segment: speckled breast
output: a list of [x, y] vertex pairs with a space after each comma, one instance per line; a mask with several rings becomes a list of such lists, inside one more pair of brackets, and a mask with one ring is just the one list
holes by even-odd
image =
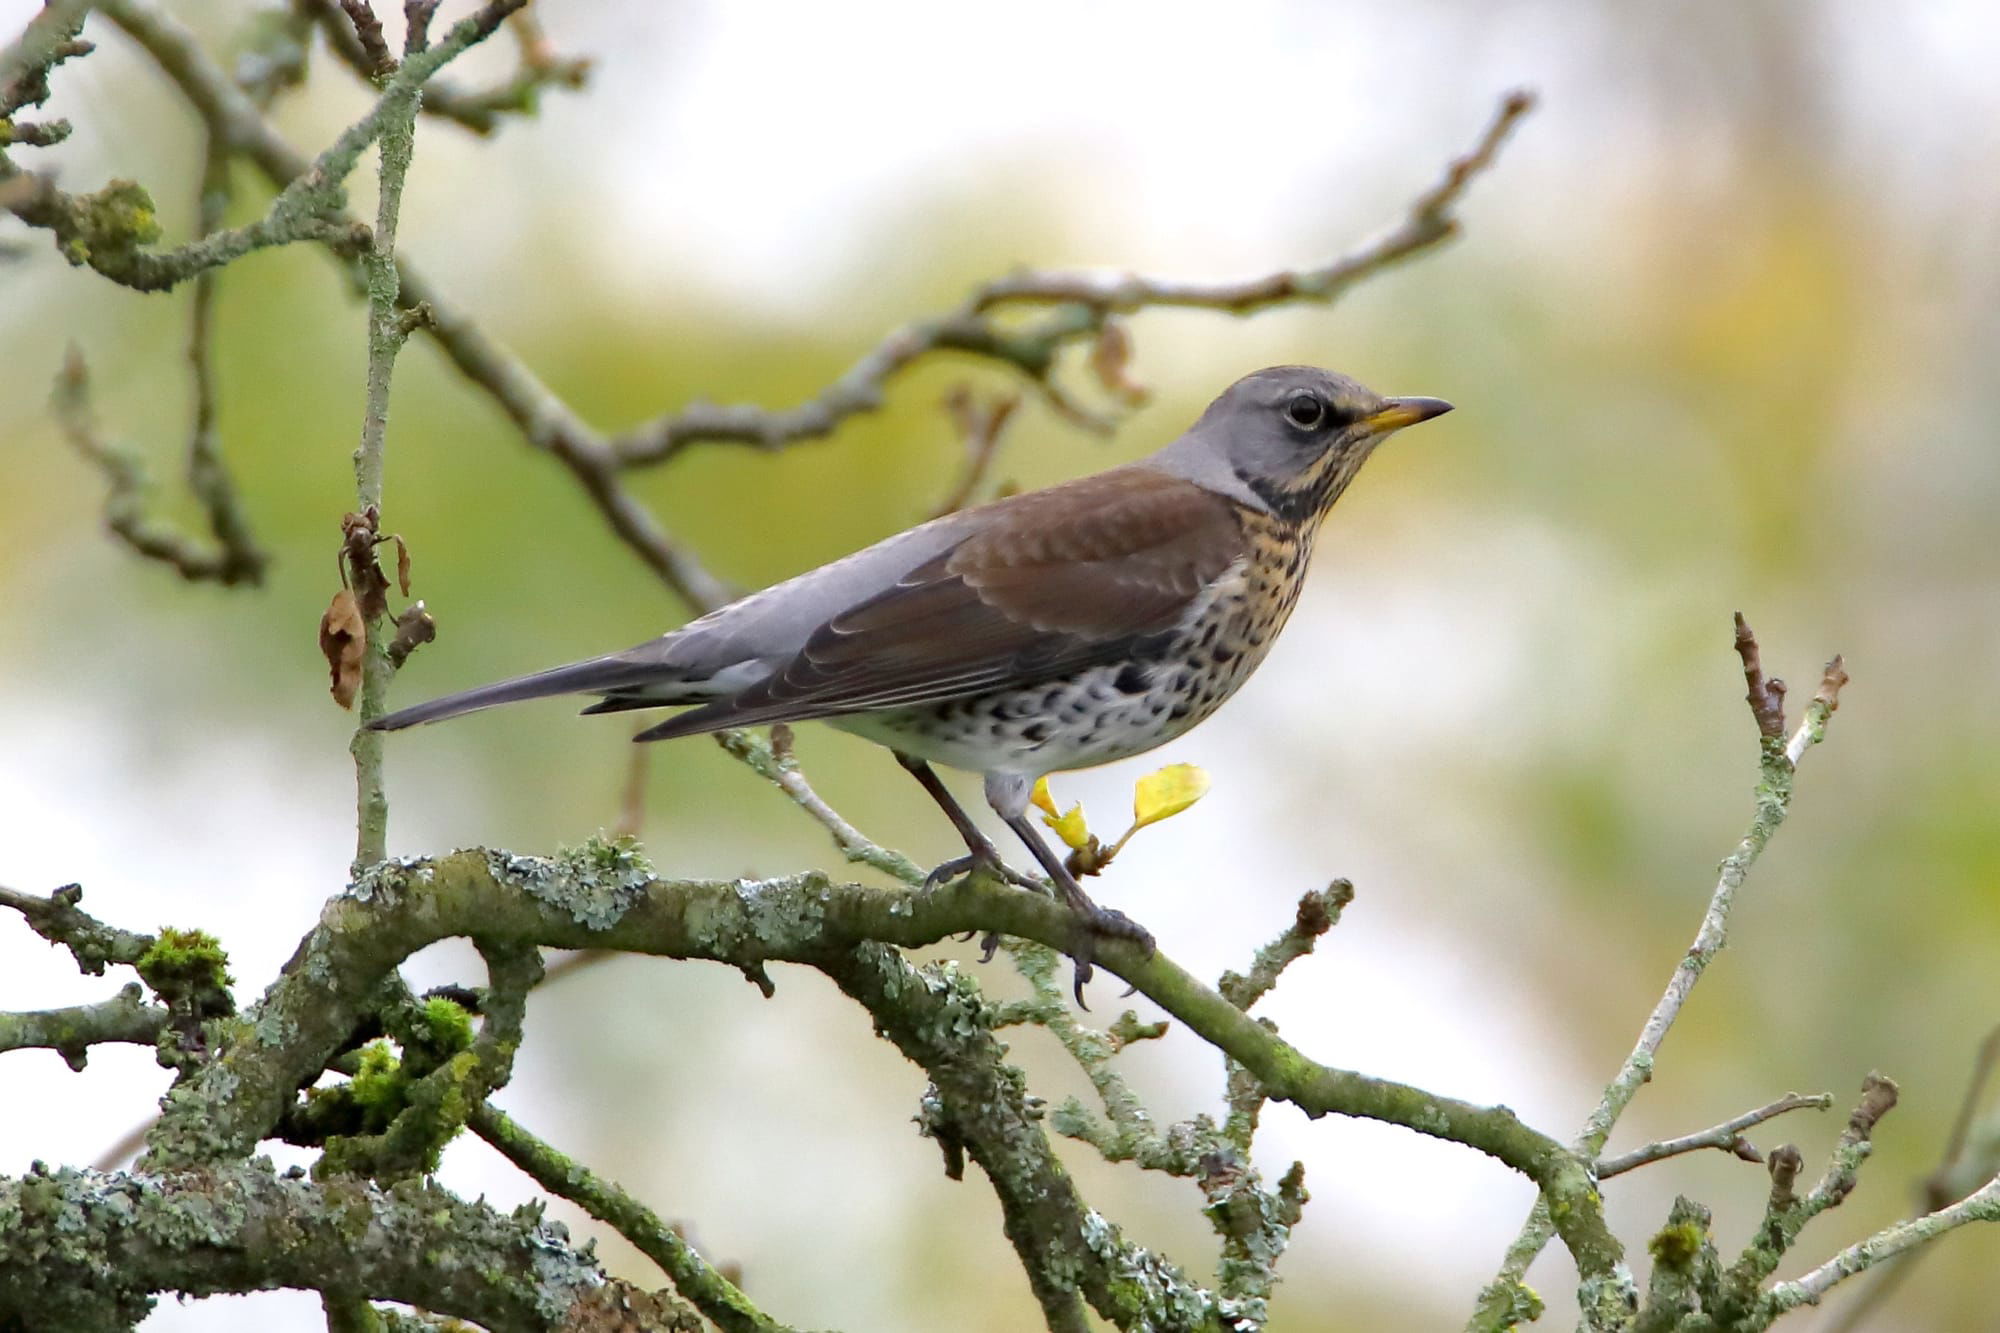
[[1310, 552], [1311, 536], [1259, 514], [1246, 514], [1252, 554], [1220, 578], [1170, 637], [1154, 640], [1149, 652], [1062, 677], [924, 706], [832, 719], [836, 727], [935, 763], [975, 772], [1015, 772], [1030, 775], [1094, 766], [1142, 753], [1177, 737], [1205, 719], [1230, 697], [1263, 659], [1297, 602]]

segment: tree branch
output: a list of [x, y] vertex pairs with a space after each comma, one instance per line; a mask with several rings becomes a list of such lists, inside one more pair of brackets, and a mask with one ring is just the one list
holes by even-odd
[[[483, 90], [468, 90], [441, 79], [427, 84], [422, 114], [453, 122], [479, 136], [496, 134], [507, 114], [532, 112], [543, 88], [583, 89], [592, 65], [589, 59], [557, 56], [529, 23], [530, 13], [523, 11], [513, 16], [519, 51], [515, 70], [507, 80]], [[346, 14], [349, 5], [331, 0], [300, 0], [299, 7], [307, 11], [327, 38], [330, 51], [371, 85], [395, 66], [384, 47], [378, 55]]]
[[725, 1333], [790, 1333], [788, 1327], [763, 1315], [733, 1283], [709, 1266], [685, 1240], [651, 1211], [611, 1181], [594, 1174], [533, 1135], [489, 1103], [481, 1103], [473, 1109], [468, 1126], [551, 1194], [567, 1199], [618, 1232], [667, 1273], [682, 1296]]
[[1826, 1109], [1832, 1105], [1832, 1094], [1803, 1095], [1788, 1092], [1782, 1098], [1704, 1130], [1674, 1139], [1654, 1142], [1615, 1157], [1601, 1158], [1595, 1171], [1600, 1181], [1673, 1156], [1711, 1148], [1724, 1150], [1746, 1161], [1761, 1162], [1763, 1158], [1740, 1132], [1796, 1109]]
[[[1694, 941], [1678, 964], [1635, 1044], [1574, 1143], [1573, 1152], [1594, 1160], [1624, 1110], [1653, 1072], [1655, 1057], [1698, 979], [1727, 943], [1727, 925], [1736, 895], [1763, 850], [1789, 813], [1795, 767], [1804, 750], [1823, 738], [1826, 725], [1847, 677], [1838, 656], [1827, 664], [1819, 692], [1791, 742], [1785, 741], [1781, 710], [1772, 728], [1773, 693], [1762, 675], [1755, 636], [1739, 614], [1735, 641], [1750, 685], [1749, 702], [1760, 733], [1760, 773], [1752, 822], [1735, 849], [1722, 862], [1718, 880]], [[1514, 1320], [1524, 1275], [1552, 1234], [1544, 1203], [1540, 1199], [1507, 1252], [1497, 1276], [1482, 1292], [1468, 1328], [1474, 1330], [1505, 1328]]]
[[[980, 285], [958, 309], [898, 328], [815, 398], [789, 409], [697, 403], [629, 431], [611, 445], [622, 467], [662, 463], [690, 445], [703, 442], [747, 443], [768, 450], [829, 435], [848, 418], [879, 408], [888, 382], [918, 360], [938, 351], [962, 352], [1010, 366], [1037, 385], [1046, 386], [1063, 347], [1097, 337], [1112, 317], [1150, 307], [1195, 307], [1245, 315], [1278, 305], [1300, 302], [1330, 303], [1360, 280], [1449, 240], [1459, 230], [1453, 211], [1474, 178], [1491, 164], [1513, 128], [1535, 105], [1531, 92], [1508, 93], [1472, 151], [1451, 163], [1439, 183], [1416, 199], [1401, 222], [1355, 250], [1311, 269], [1275, 273], [1246, 281], [1198, 283], [1123, 273], [1069, 272], [1025, 269]], [[1049, 307], [1026, 329], [996, 315], [1009, 304]]]
[[483, 1204], [468, 1204], [433, 1184], [412, 1180], [389, 1190], [353, 1180], [309, 1180], [301, 1173], [276, 1174], [266, 1162], [217, 1163], [197, 1174], [31, 1169], [25, 1178], [0, 1178], [0, 1233], [10, 1251], [34, 1260], [0, 1264], [0, 1312], [33, 1320], [34, 1327], [101, 1333], [127, 1329], [151, 1310], [153, 1292], [170, 1291], [193, 1297], [285, 1287], [319, 1290], [344, 1285], [501, 1331], [576, 1329], [698, 1332], [701, 1323], [656, 1295], [607, 1277], [595, 1263], [575, 1254], [560, 1229], [542, 1225], [538, 1208], [503, 1215]]
[[[603, 947], [746, 966], [789, 960], [817, 965], [848, 987], [898, 995], [911, 983], [887, 967], [872, 940], [916, 948], [964, 931], [996, 930], [1068, 950], [1078, 947], [1074, 917], [1052, 901], [976, 877], [934, 892], [914, 894], [832, 882], [817, 872], [764, 881], [661, 881], [623, 851], [596, 843], [555, 862], [484, 851], [384, 864], [361, 874], [348, 892], [330, 901], [319, 924], [256, 1008], [255, 1030], [286, 1034], [283, 1042], [238, 1041], [170, 1093], [144, 1162], [150, 1170], [244, 1155], [274, 1126], [290, 1099], [358, 1025], [376, 986], [401, 958], [438, 939], [456, 935], [561, 948]], [[1506, 1108], [1483, 1108], [1313, 1062], [1161, 954], [1145, 955], [1130, 941], [1098, 941], [1098, 960], [1252, 1073], [1271, 1094], [1316, 1115], [1334, 1112], [1388, 1121], [1473, 1147], [1529, 1175], [1548, 1197], [1592, 1299], [1622, 1303], [1630, 1290], [1619, 1245], [1606, 1229], [1588, 1168], [1574, 1154], [1523, 1125]]]
[[1796, 1280], [1777, 1283], [1764, 1295], [1764, 1310], [1773, 1317], [1804, 1304], [1815, 1304], [1840, 1281], [1912, 1250], [1966, 1223], [1978, 1221], [2000, 1221], [2000, 1177], [1995, 1178], [1962, 1200], [1914, 1219], [1899, 1222], [1848, 1248]]
[[156, 944], [156, 936], [122, 930], [102, 922], [76, 907], [82, 896], [81, 885], [71, 884], [59, 888], [47, 898], [0, 887], [0, 906], [19, 912], [33, 931], [51, 943], [68, 948], [80, 970], [87, 975], [103, 975], [108, 964], [135, 965]]
[[107, 1043], [127, 1043], [153, 1046], [168, 1020], [168, 1010], [145, 1002], [143, 989], [135, 983], [124, 986], [114, 998], [98, 1002], [42, 1011], [0, 1012], [0, 1053], [27, 1048], [45, 1048], [59, 1052], [73, 1071], [84, 1070], [90, 1046]]

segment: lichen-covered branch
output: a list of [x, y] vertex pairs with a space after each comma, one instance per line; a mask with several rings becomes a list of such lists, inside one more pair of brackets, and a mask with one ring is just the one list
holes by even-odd
[[[411, 55], [385, 83], [378, 102], [305, 169], [289, 175], [264, 216], [244, 226], [219, 230], [165, 252], [148, 248], [161, 236], [151, 197], [140, 184], [119, 180], [89, 195], [68, 195], [46, 177], [31, 177], [27, 187], [10, 190], [5, 204], [27, 224], [51, 230], [64, 257], [141, 292], [166, 290], [203, 271], [225, 265], [259, 249], [308, 240], [366, 253], [365, 236], [341, 216], [345, 182], [367, 147], [386, 132], [397, 136], [425, 81], [442, 66], [485, 37], [526, 0], [495, 0], [457, 25], [439, 45]], [[99, 6], [120, 23], [144, 10], [134, 2]], [[233, 150], [236, 140], [210, 123], [211, 142]], [[385, 184], [394, 184], [393, 162], [386, 160]], [[233, 94], [250, 106], [247, 95], [231, 86]], [[0, 166], [0, 181], [14, 169]]]
[[1763, 1158], [1741, 1132], [1797, 1109], [1826, 1109], [1832, 1105], [1832, 1094], [1805, 1095], [1788, 1093], [1781, 1098], [1704, 1130], [1672, 1139], [1657, 1141], [1617, 1156], [1600, 1159], [1595, 1169], [1600, 1181], [1673, 1156], [1709, 1149], [1727, 1151], [1746, 1161], [1761, 1162]]
[[1885, 1261], [1899, 1257], [1960, 1226], [1977, 1221], [2000, 1222], [2000, 1177], [1996, 1177], [1962, 1200], [1913, 1219], [1898, 1223], [1848, 1248], [1797, 1279], [1778, 1283], [1764, 1294], [1764, 1311], [1774, 1317], [1803, 1304], [1815, 1304], [1838, 1283]]
[[[1645, 1022], [1636, 1042], [1572, 1146], [1578, 1155], [1594, 1160], [1638, 1089], [1652, 1077], [1656, 1055], [1700, 976], [1726, 945], [1729, 917], [1737, 894], [1763, 850], [1789, 813], [1795, 768], [1805, 749], [1821, 740], [1847, 677], [1838, 655], [1827, 664], [1820, 688], [1791, 741], [1783, 733], [1782, 686], [1775, 691], [1763, 673], [1756, 638], [1739, 614], [1735, 644], [1743, 660], [1752, 712], [1760, 735], [1760, 766], [1752, 822], [1734, 850], [1723, 860], [1716, 885], [1693, 943], [1677, 964], [1665, 990]], [[1523, 1275], [1552, 1235], [1544, 1201], [1539, 1201], [1504, 1257], [1499, 1273], [1483, 1291], [1468, 1329], [1482, 1330], [1507, 1328], [1521, 1316]]]
[[768, 740], [754, 731], [729, 728], [715, 734], [721, 747], [781, 790], [810, 817], [828, 831], [837, 849], [849, 862], [869, 865], [912, 887], [922, 884], [926, 873], [908, 857], [875, 843], [834, 810], [812, 787], [795, 760], [790, 727], [780, 723], [770, 729]]
[[154, 1044], [169, 1018], [166, 1009], [144, 1002], [142, 988], [135, 983], [126, 985], [110, 1000], [40, 1011], [0, 1012], [0, 1053], [27, 1048], [46, 1048], [59, 1052], [72, 1069], [80, 1072], [85, 1066], [90, 1046], [107, 1043]]
[[40, 87], [45, 97], [45, 72], [64, 57], [64, 48], [74, 42], [92, 5], [91, 0], [48, 0], [27, 24], [18, 38], [0, 49], [0, 115], [9, 115], [21, 106], [40, 104], [29, 87]]
[[108, 965], [136, 965], [157, 942], [156, 936], [123, 930], [100, 921], [77, 906], [83, 896], [80, 884], [63, 885], [47, 897], [0, 887], [0, 906], [20, 913], [32, 930], [42, 938], [69, 949], [80, 971], [87, 975], [102, 975]]
[[[592, 62], [588, 59], [560, 56], [551, 51], [527, 11], [514, 14], [509, 26], [515, 30], [518, 52], [515, 70], [505, 80], [485, 89], [467, 89], [445, 80], [434, 80], [426, 87], [422, 114], [453, 122], [479, 136], [495, 134], [506, 115], [531, 113], [543, 88], [579, 89], [585, 86]], [[364, 40], [347, 6], [330, 0], [300, 0], [300, 5], [319, 25], [333, 54], [372, 84], [396, 68], [386, 49], [374, 49], [381, 42], [379, 24], [372, 42]]]
[[790, 1333], [788, 1328], [760, 1312], [736, 1286], [713, 1268], [678, 1234], [641, 1203], [612, 1182], [594, 1174], [533, 1135], [488, 1102], [473, 1107], [469, 1122], [473, 1131], [552, 1194], [569, 1200], [617, 1231], [663, 1270], [673, 1281], [680, 1294], [725, 1333]]
[[0, 1324], [84, 1333], [115, 1333], [143, 1319], [159, 1291], [195, 1297], [284, 1287], [315, 1289], [346, 1285], [495, 1330], [618, 1330], [699, 1333], [700, 1321], [670, 1299], [609, 1278], [533, 1208], [505, 1215], [482, 1203], [467, 1203], [433, 1184], [412, 1180], [388, 1189], [354, 1180], [309, 1180], [302, 1172], [277, 1173], [263, 1160], [214, 1164], [198, 1173], [103, 1173], [68, 1168], [0, 1179], [0, 1231], [11, 1253], [33, 1259], [0, 1264]]
[[[919, 947], [962, 932], [995, 930], [1068, 950], [1078, 946], [1075, 919], [1053, 901], [975, 877], [927, 894], [876, 889], [811, 873], [764, 881], [664, 881], [622, 851], [599, 846], [553, 862], [493, 852], [464, 852], [431, 860], [386, 863], [360, 875], [349, 892], [333, 899], [283, 975], [266, 993], [240, 1038], [170, 1093], [144, 1162], [150, 1170], [242, 1156], [274, 1126], [294, 1096], [358, 1026], [378, 983], [407, 954], [449, 935], [564, 948], [601, 947], [750, 966], [793, 960], [833, 970], [836, 980], [854, 976], [852, 951], [873, 942]], [[1552, 1201], [1558, 1227], [1594, 1294], [1622, 1303], [1629, 1283], [1619, 1245], [1606, 1228], [1586, 1163], [1501, 1108], [1484, 1108], [1313, 1062], [1161, 954], [1146, 955], [1130, 942], [1098, 941], [1098, 960], [1253, 1074], [1273, 1098], [1291, 1101], [1314, 1116], [1334, 1112], [1383, 1120], [1471, 1146], [1529, 1175]]]

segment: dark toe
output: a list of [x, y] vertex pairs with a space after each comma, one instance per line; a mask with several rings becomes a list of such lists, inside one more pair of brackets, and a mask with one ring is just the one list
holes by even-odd
[[1123, 912], [1099, 907], [1092, 913], [1083, 914], [1084, 923], [1093, 934], [1101, 937], [1130, 940], [1138, 944], [1149, 957], [1156, 951], [1156, 944], [1151, 933]]
[[967, 855], [944, 861], [931, 870], [923, 882], [922, 890], [927, 892], [937, 890], [958, 877], [971, 871], [981, 863], [977, 858]]
[[1074, 960], [1073, 994], [1079, 1009], [1088, 1012], [1088, 1006], [1084, 999], [1083, 988], [1094, 974], [1094, 964], [1087, 958], [1079, 957]]

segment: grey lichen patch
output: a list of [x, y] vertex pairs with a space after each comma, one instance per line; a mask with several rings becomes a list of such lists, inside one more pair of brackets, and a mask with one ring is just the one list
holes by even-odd
[[1120, 1308], [1120, 1326], [1160, 1333], [1176, 1330], [1217, 1329], [1237, 1333], [1251, 1333], [1262, 1328], [1267, 1316], [1263, 1299], [1229, 1300], [1189, 1280], [1179, 1268], [1159, 1254], [1125, 1242], [1117, 1226], [1092, 1209], [1084, 1214], [1082, 1231], [1084, 1243], [1112, 1276], [1114, 1301]]
[[924, 964], [915, 973], [933, 997], [942, 1002], [931, 1017], [939, 1038], [952, 1043], [959, 1043], [993, 1030], [997, 1015], [978, 986], [953, 960]]
[[528, 857], [502, 851], [485, 852], [494, 879], [517, 887], [594, 931], [609, 929], [643, 898], [654, 870], [631, 840], [595, 837], [576, 847], [561, 849], [554, 859]]
[[375, 1290], [407, 1290], [420, 1281], [440, 1309], [491, 1327], [554, 1327], [578, 1301], [608, 1285], [590, 1254], [571, 1245], [560, 1227], [464, 1201], [426, 1181], [408, 1181], [387, 1190], [358, 1181], [317, 1182], [273, 1171], [268, 1160], [258, 1159], [165, 1175], [34, 1169], [18, 1180], [0, 1179], [0, 1231], [8, 1261], [0, 1264], [0, 1326], [96, 1333], [129, 1328], [151, 1309], [148, 1286], [196, 1295], [306, 1285], [337, 1276]]
[[739, 936], [724, 942], [736, 947], [755, 945], [760, 953], [791, 955], [824, 935], [829, 881], [822, 873], [810, 872], [771, 880], [739, 880], [734, 884], [736, 902], [742, 907], [741, 923], [717, 923], [723, 933]]
[[433, 875], [430, 866], [415, 858], [391, 858], [363, 868], [355, 874], [345, 896], [354, 901], [387, 907], [400, 902], [412, 889], [429, 883]]

